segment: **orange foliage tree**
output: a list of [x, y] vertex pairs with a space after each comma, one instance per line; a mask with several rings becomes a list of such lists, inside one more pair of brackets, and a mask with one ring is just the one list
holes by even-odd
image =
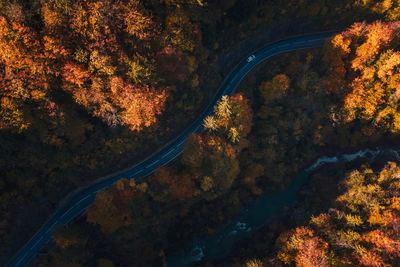
[[375, 172], [367, 168], [349, 173], [345, 178], [343, 191], [336, 201], [333, 208], [329, 209], [329, 213], [324, 213], [310, 219], [309, 227], [299, 227], [281, 234], [277, 241], [278, 254], [277, 259], [286, 264], [295, 262], [297, 266], [325, 266], [329, 265], [338, 266], [344, 265], [361, 266], [397, 266], [400, 260], [400, 207], [398, 197], [400, 168], [394, 163], [390, 163], [379, 172]]
[[356, 23], [349, 29], [333, 37], [329, 43], [324, 56], [324, 60], [330, 65], [329, 77], [332, 90], [339, 96], [343, 98], [343, 105], [341, 111], [336, 113], [342, 114], [343, 121], [348, 122], [357, 119], [361, 119], [370, 121], [376, 126], [380, 126], [392, 132], [400, 132], [400, 118], [397, 111], [398, 107], [399, 83], [400, 72], [398, 67], [400, 63], [400, 58], [398, 49], [400, 22], [383, 22], [377, 21], [370, 24], [364, 23]]

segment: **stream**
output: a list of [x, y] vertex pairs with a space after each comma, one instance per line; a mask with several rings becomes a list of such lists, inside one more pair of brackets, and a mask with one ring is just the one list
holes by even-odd
[[371, 149], [367, 148], [353, 153], [329, 157], [325, 156], [318, 158], [312, 165], [300, 172], [298, 176], [294, 179], [286, 190], [275, 193], [270, 193], [259, 196], [253, 204], [244, 208], [235, 219], [216, 229], [214, 233], [200, 240], [190, 242], [184, 250], [179, 253], [167, 257], [167, 267], [184, 266], [191, 266], [196, 262], [203, 260], [211, 260], [221, 258], [228, 256], [234, 243], [245, 237], [250, 237], [254, 232], [267, 224], [274, 218], [284, 215], [288, 208], [294, 204], [299, 200], [297, 194], [299, 190], [306, 182], [311, 174], [322, 166], [331, 163], [350, 162], [358, 159], [362, 159], [372, 163], [382, 159], [396, 161], [400, 161], [400, 157], [397, 150], [386, 148], [379, 148]]

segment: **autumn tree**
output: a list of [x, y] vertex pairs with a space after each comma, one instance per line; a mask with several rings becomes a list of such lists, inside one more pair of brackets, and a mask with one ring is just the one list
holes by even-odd
[[[398, 30], [400, 26], [399, 22], [391, 22], [385, 23], [378, 21], [371, 24], [361, 23], [354, 24], [350, 29], [333, 37], [329, 44], [325, 54], [325, 60], [329, 61], [330, 67], [330, 72], [329, 72], [332, 89], [337, 95], [343, 98], [343, 107], [338, 113], [342, 113], [343, 120], [347, 123], [356, 119], [363, 119], [392, 132], [398, 132], [397, 97], [398, 69], [396, 66], [400, 65], [399, 54], [395, 45], [398, 43]], [[345, 80], [346, 75], [352, 79]]]
[[284, 233], [277, 240], [278, 251], [277, 258], [284, 263], [296, 262], [296, 266], [323, 266], [330, 263], [337, 265], [344, 264], [359, 266], [369, 266], [396, 265], [400, 260], [399, 233], [399, 225], [400, 219], [399, 215], [397, 191], [399, 187], [398, 174], [400, 170], [397, 164], [389, 162], [380, 172], [375, 172], [367, 167], [348, 173], [343, 182], [343, 190], [328, 213], [324, 213], [312, 217], [308, 227], [299, 227]]
[[103, 232], [108, 233], [114, 232], [122, 227], [131, 225], [133, 222], [132, 216], [127, 207], [129, 206], [129, 202], [137, 190], [135, 187], [135, 183], [130, 182], [127, 180], [120, 180], [109, 190], [103, 190], [97, 194], [94, 203], [88, 210], [87, 222], [94, 224], [99, 224]]
[[226, 96], [224, 96], [219, 100], [214, 109], [214, 114], [209, 116], [205, 118], [203, 125], [206, 129], [213, 131], [217, 131], [221, 135], [233, 143], [238, 143], [240, 136], [245, 137], [250, 132], [252, 120], [252, 112], [248, 104], [248, 100], [241, 94], [237, 94], [229, 98]]
[[288, 76], [284, 74], [277, 74], [271, 81], [267, 81], [261, 84], [259, 88], [259, 90], [264, 98], [265, 102], [267, 103], [272, 101], [277, 98], [279, 98], [285, 95], [290, 85], [290, 80]]

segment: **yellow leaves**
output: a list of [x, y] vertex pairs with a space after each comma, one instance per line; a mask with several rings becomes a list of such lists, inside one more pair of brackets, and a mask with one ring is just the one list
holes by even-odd
[[393, 69], [400, 64], [400, 52], [395, 52], [389, 51], [390, 55], [383, 63], [383, 65], [379, 68], [377, 73], [379, 78], [383, 80], [387, 77], [385, 76], [392, 76], [393, 74]]
[[229, 97], [225, 95], [219, 100], [214, 108], [214, 115], [211, 115], [205, 118], [203, 125], [206, 129], [222, 133], [222, 136], [227, 139], [232, 143], [239, 143], [239, 137], [242, 135], [246, 136], [250, 130], [251, 126], [252, 113], [248, 105], [247, 100], [241, 94], [237, 94], [229, 98]]
[[363, 222], [362, 218], [358, 215], [347, 214], [345, 215], [346, 223], [346, 224], [352, 227], [354, 227], [359, 226], [363, 224]]
[[229, 99], [227, 95], [224, 95], [218, 102], [215, 107], [214, 112], [220, 120], [221, 119], [228, 118], [231, 114], [231, 106], [229, 102]]
[[384, 23], [377, 21], [368, 26], [368, 29], [366, 35], [366, 41], [358, 47], [357, 46], [356, 53], [357, 57], [352, 61], [352, 68], [355, 70], [359, 70], [363, 68], [367, 60], [371, 58], [373, 55], [377, 54], [382, 47], [390, 42], [393, 38], [394, 30], [395, 25], [391, 23]]
[[396, 133], [400, 132], [400, 114], [397, 112], [396, 111], [393, 115], [393, 125], [392, 132], [396, 132]]
[[221, 140], [219, 137], [213, 136], [208, 136], [206, 139], [206, 144], [209, 150], [210, 149], [218, 151], [222, 151]]
[[298, 228], [282, 234], [278, 237], [277, 242], [278, 249], [277, 258], [285, 264], [291, 264], [294, 260], [297, 266], [327, 266], [328, 262], [328, 243], [314, 234], [313, 230], [309, 228], [305, 227], [298, 227]]
[[314, 217], [314, 215], [311, 216], [310, 223], [313, 226], [317, 228], [324, 228], [328, 226], [329, 223], [330, 225], [330, 216], [328, 214], [324, 213], [320, 214], [316, 217]]
[[361, 255], [365, 255], [363, 254], [367, 253], [367, 249], [361, 245], [359, 244], [355, 244], [354, 246], [354, 250], [356, 254]]
[[342, 205], [349, 209], [354, 213], [358, 213], [362, 210], [367, 210], [380, 206], [380, 200], [384, 195], [384, 190], [377, 184], [371, 183], [364, 185], [363, 181], [365, 178], [365, 171], [362, 175], [359, 171], [355, 171], [348, 176], [346, 180], [347, 191], [343, 194], [338, 197], [336, 201]]
[[305, 238], [313, 237], [314, 235], [314, 231], [309, 228], [305, 227], [300, 227], [296, 228], [293, 235], [289, 238], [289, 242], [288, 247], [291, 249], [298, 249], [302, 243], [303, 243]]
[[360, 264], [364, 266], [384, 266], [384, 262], [380, 256], [376, 253], [372, 251], [366, 251], [365, 253], [361, 254]]
[[22, 111], [18, 106], [14, 99], [7, 97], [2, 97], [0, 101], [0, 128], [12, 127], [16, 128], [20, 131], [22, 131], [28, 128], [30, 124], [29, 122], [26, 122]]
[[335, 242], [337, 246], [345, 248], [354, 248], [354, 245], [357, 244], [361, 237], [361, 236], [359, 233], [352, 230], [344, 230], [340, 229], [340, 230], [336, 232], [335, 237]]
[[88, 61], [89, 52], [88, 51], [84, 49], [78, 48], [74, 53], [74, 59], [79, 62], [82, 63], [87, 63]]
[[17, 108], [17, 106], [15, 102], [12, 98], [7, 97], [3, 97], [2, 99], [1, 97], [1, 106], [2, 110], [7, 109], [12, 110]]
[[151, 35], [155, 33], [157, 28], [151, 17], [145, 14], [136, 7], [129, 6], [125, 9], [124, 20], [126, 26], [125, 31], [131, 35], [136, 37], [142, 40], [148, 39]]
[[121, 77], [117, 76], [112, 76], [110, 79], [110, 89], [112, 94], [116, 96], [123, 90], [124, 86], [124, 81]]
[[373, 80], [374, 78], [375, 72], [375, 68], [373, 67], [365, 67], [362, 71], [362, 75], [361, 79], [364, 80]]
[[391, 106], [386, 106], [383, 110], [379, 112], [375, 119], [375, 122], [379, 123], [379, 124], [384, 126], [388, 129], [393, 132], [397, 132], [400, 131], [400, 118], [399, 114], [396, 109]]
[[218, 128], [218, 124], [214, 116], [210, 115], [211, 116], [208, 116], [204, 119], [203, 124], [204, 128], [214, 131], [215, 130]]
[[391, 115], [395, 113], [396, 111], [393, 107], [389, 106], [387, 107], [386, 107], [378, 113], [378, 118], [384, 118], [382, 119], [389, 117], [389, 115]]
[[125, 57], [124, 61], [129, 70], [127, 74], [134, 82], [138, 83], [150, 79], [152, 72], [150, 68], [150, 62], [145, 62], [142, 64], [139, 60], [138, 58], [130, 59]]
[[197, 44], [195, 42], [196, 38], [195, 33], [196, 31], [194, 26], [191, 22], [189, 18], [182, 9], [178, 9], [173, 13], [166, 17], [166, 27], [169, 33], [169, 39], [172, 44], [182, 49], [182, 50], [192, 52]]
[[[292, 264], [294, 260], [297, 266], [323, 266], [327, 264], [334, 266], [348, 265], [355, 266], [378, 266], [391, 265], [394, 259], [400, 257], [399, 224], [400, 199], [397, 188], [391, 186], [400, 179], [399, 169], [395, 163], [389, 163], [384, 169], [377, 173], [368, 168], [354, 171], [345, 177], [344, 186], [344, 193], [337, 198], [339, 202], [335, 209], [329, 209], [329, 214], [322, 214], [311, 218], [309, 225], [311, 225], [313, 230], [306, 227], [292, 230], [281, 235], [276, 241], [278, 249], [278, 259], [287, 264]], [[334, 255], [337, 251], [341, 257], [340, 262]], [[328, 242], [332, 252], [328, 254]], [[320, 237], [324, 238], [327, 242], [323, 241]], [[350, 209], [353, 213], [348, 213]]]
[[[331, 84], [335, 87], [334, 90], [341, 98], [344, 93], [343, 117], [345, 123], [358, 119], [374, 122], [381, 127], [385, 127], [388, 131], [397, 132], [400, 124], [397, 118], [393, 118], [398, 111], [388, 113], [388, 109], [382, 112], [386, 108], [394, 105], [400, 99], [400, 94], [396, 90], [400, 84], [400, 80], [398, 70], [400, 63], [400, 54], [395, 44], [392, 44], [399, 24], [398, 22], [391, 22], [385, 23], [378, 21], [371, 24], [361, 23], [356, 23], [349, 29], [333, 38], [331, 42], [332, 47], [327, 49], [324, 58], [329, 58], [329, 62], [331, 66], [330, 75]], [[346, 74], [346, 67], [352, 79], [348, 81], [343, 80], [344, 75], [340, 78], [340, 73]], [[338, 47], [341, 52], [335, 51]], [[385, 5], [391, 5], [387, 1]]]
[[257, 259], [253, 259], [248, 261], [247, 261], [244, 267], [262, 267], [264, 266], [263, 262]]
[[390, 211], [384, 210], [386, 211], [381, 211], [381, 209], [377, 208], [373, 208], [375, 209], [370, 210], [368, 221], [370, 225], [386, 225], [388, 221], [392, 218], [392, 215]]
[[57, 9], [53, 7], [48, 4], [43, 4], [42, 7], [41, 11], [43, 20], [44, 23], [47, 28], [50, 29], [57, 27], [62, 26], [65, 18], [62, 13], [57, 11]]
[[109, 76], [115, 75], [114, 74], [116, 70], [116, 67], [111, 65], [111, 57], [107, 55], [101, 54], [96, 50], [94, 50], [90, 55], [89, 71], [90, 70], [97, 70]]
[[391, 209], [395, 210], [400, 211], [400, 197], [392, 197], [389, 201], [390, 206], [388, 207]]
[[388, 83], [389, 88], [394, 89], [396, 89], [396, 93], [397, 97], [396, 100], [400, 99], [400, 94], [399, 90], [400, 86], [400, 73], [396, 73], [388, 78], [389, 82]]
[[361, 104], [361, 108], [363, 108], [363, 117], [364, 117], [369, 120], [373, 118], [377, 109], [379, 104], [381, 104], [384, 100], [385, 90], [382, 83], [376, 82], [375, 82], [372, 88], [366, 92], [364, 101]]
[[201, 181], [200, 188], [204, 191], [209, 191], [213, 186], [213, 180], [212, 178], [208, 176], [204, 176], [202, 180]]
[[393, 7], [388, 10], [386, 16], [388, 20], [393, 21], [398, 20], [400, 17], [400, 8], [399, 3], [397, 7]]
[[33, 90], [29, 93], [31, 94], [31, 98], [35, 100], [39, 100], [43, 99], [46, 95], [46, 93], [40, 90]]
[[350, 53], [350, 49], [351, 39], [347, 38], [346, 39], [340, 34], [336, 35], [331, 39], [331, 45], [335, 48], [339, 50], [344, 56], [344, 54], [348, 54]]
[[207, 3], [204, 3], [204, 0], [197, 0], [197, 3], [201, 6], [203, 6]]
[[239, 134], [236, 128], [232, 127], [229, 130], [228, 136], [231, 142], [234, 143], [238, 143], [239, 141]]
[[89, 30], [88, 15], [88, 11], [84, 9], [81, 5], [75, 5], [74, 16], [73, 15], [70, 21], [70, 27], [77, 32], [83, 35], [84, 36], [88, 34], [87, 31]]
[[154, 88], [137, 88], [135, 89], [127, 87], [122, 95], [120, 95], [120, 107], [125, 110], [121, 113], [122, 123], [128, 126], [133, 130], [139, 130], [143, 127], [148, 127], [157, 121], [156, 115], [160, 114], [163, 109], [164, 109], [167, 96], [167, 91], [160, 88], [157, 92]]
[[379, 174], [379, 175], [377, 178], [377, 182], [380, 184], [386, 184], [394, 182], [397, 179], [399, 179], [400, 169], [397, 163], [388, 161], [383, 169]]
[[381, 11], [382, 12], [384, 12], [390, 9], [392, 6], [393, 5], [392, 0], [384, 0], [380, 3]]
[[288, 253], [281, 251], [280, 250], [277, 254], [277, 259], [278, 259], [286, 265], [288, 265], [292, 262], [294, 261], [294, 256]]

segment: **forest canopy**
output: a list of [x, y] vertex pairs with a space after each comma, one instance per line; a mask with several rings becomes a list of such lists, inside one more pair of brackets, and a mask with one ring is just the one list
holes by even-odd
[[340, 194], [328, 212], [315, 215], [311, 217], [308, 225], [295, 228], [281, 234], [276, 242], [277, 250], [277, 261], [287, 264], [294, 263], [298, 266], [341, 266], [345, 265], [358, 266], [398, 266], [400, 257], [400, 246], [399, 225], [400, 221], [399, 174], [400, 170], [396, 163], [390, 162], [382, 170], [376, 171], [366, 167], [348, 173], [340, 185]]
[[[284, 0], [280, 1], [204, 0], [49, 0], [0, 0], [0, 241], [0, 265], [8, 260], [55, 210], [67, 194], [100, 177], [132, 165], [146, 157], [175, 137], [191, 124], [211, 101], [222, 79], [234, 65], [258, 47], [286, 36], [347, 28], [328, 42], [324, 48], [286, 54], [270, 59], [269, 65], [255, 69], [242, 84], [239, 94], [221, 99], [212, 115], [204, 120], [205, 133], [191, 136], [180, 159], [160, 169], [146, 181], [121, 180], [108, 190], [100, 192], [87, 214], [68, 225], [55, 230], [55, 240], [46, 248], [53, 253], [39, 259], [47, 265], [62, 265], [67, 262], [79, 265], [131, 264], [132, 259], [138, 259], [137, 264], [156, 263], [179, 244], [196, 237], [207, 235], [261, 194], [284, 188], [301, 168], [323, 153], [396, 140], [400, 127], [398, 112], [399, 89], [399, 0], [366, 1], [352, 0]], [[312, 243], [322, 251], [327, 247], [320, 239]], [[198, 229], [170, 233], [172, 229]]]

